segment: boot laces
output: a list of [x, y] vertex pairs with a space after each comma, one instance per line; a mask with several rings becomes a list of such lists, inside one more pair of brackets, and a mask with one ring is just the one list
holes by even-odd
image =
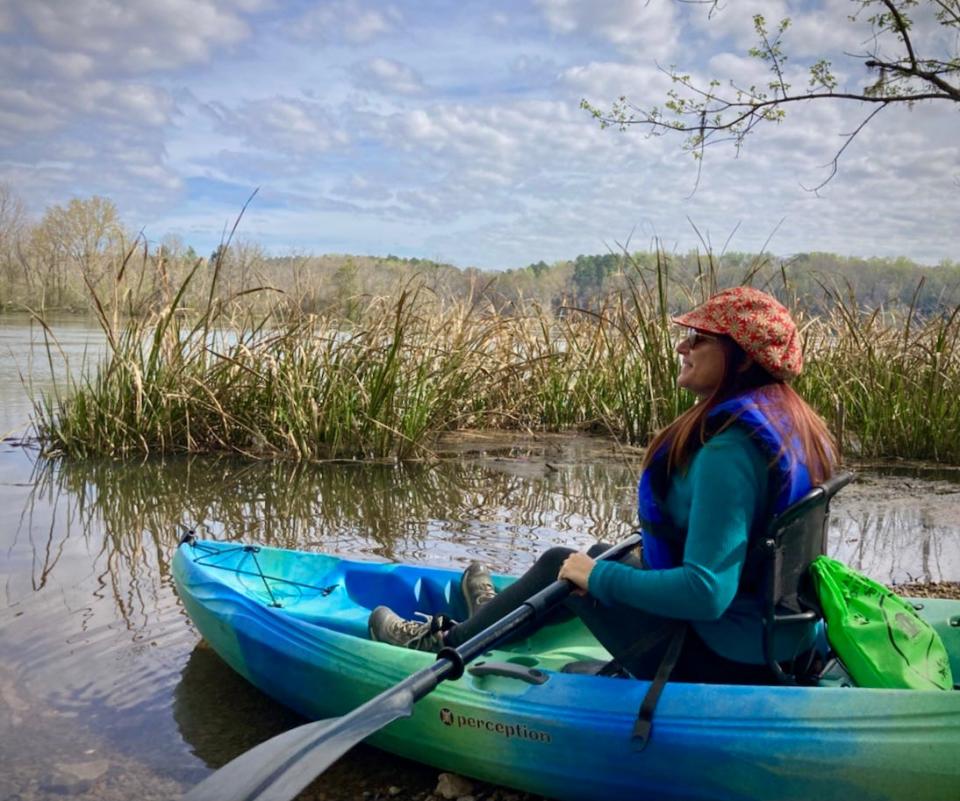
[[404, 645], [409, 648], [418, 648], [424, 644], [431, 644], [431, 640], [436, 639], [439, 643], [442, 639], [442, 633], [452, 627], [452, 621], [444, 614], [433, 616], [420, 612], [415, 612], [413, 616], [422, 618], [422, 622], [417, 620], [401, 620], [396, 625], [397, 632], [402, 637], [407, 638]]

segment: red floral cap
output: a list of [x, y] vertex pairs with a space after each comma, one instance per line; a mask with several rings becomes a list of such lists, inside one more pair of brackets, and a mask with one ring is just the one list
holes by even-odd
[[800, 375], [803, 361], [801, 345], [798, 332], [788, 310], [771, 295], [751, 287], [741, 286], [721, 291], [688, 313], [672, 318], [675, 323], [710, 333], [729, 336], [751, 357], [774, 377], [783, 380], [788, 380]]

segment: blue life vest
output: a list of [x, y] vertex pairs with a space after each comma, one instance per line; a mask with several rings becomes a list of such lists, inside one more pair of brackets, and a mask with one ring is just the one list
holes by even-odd
[[[727, 423], [744, 429], [772, 463], [768, 488], [767, 514], [755, 523], [750, 535], [752, 541], [757, 531], [764, 531], [770, 519], [804, 496], [812, 487], [809, 471], [801, 460], [802, 450], [796, 438], [786, 448], [780, 434], [761, 407], [763, 388], [745, 393], [720, 403], [707, 414], [707, 429], [715, 432]], [[666, 511], [665, 494], [669, 486], [667, 471], [667, 453], [670, 446], [667, 442], [654, 456], [651, 463], [641, 476], [638, 486], [638, 512], [643, 533], [643, 555], [645, 564], [651, 569], [667, 569], [682, 564], [686, 530], [681, 531], [670, 521]], [[749, 557], [741, 578], [741, 588], [752, 586], [755, 578]]]

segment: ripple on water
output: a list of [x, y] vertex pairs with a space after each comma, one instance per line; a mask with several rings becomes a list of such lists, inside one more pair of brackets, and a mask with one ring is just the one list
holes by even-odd
[[170, 691], [179, 679], [183, 653], [197, 637], [188, 626], [181, 607], [172, 593], [156, 602], [148, 622], [132, 627], [122, 617], [118, 619], [114, 605], [104, 598], [97, 604], [69, 608], [69, 597], [86, 594], [83, 587], [68, 591], [40, 593], [17, 605], [13, 618], [4, 622], [4, 663], [20, 677], [34, 694], [65, 710], [81, 708], [95, 700], [121, 710], [168, 706]]

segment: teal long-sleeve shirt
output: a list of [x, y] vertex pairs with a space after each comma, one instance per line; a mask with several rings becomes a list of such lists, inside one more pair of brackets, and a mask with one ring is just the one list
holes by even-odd
[[[590, 573], [588, 592], [606, 606], [628, 606], [661, 616], [691, 621], [698, 634], [714, 651], [731, 660], [753, 663], [763, 663], [761, 607], [753, 598], [736, 597], [741, 573], [746, 559], [750, 533], [755, 521], [765, 514], [769, 470], [766, 457], [745, 431], [734, 426], [711, 438], [694, 456], [687, 471], [673, 476], [666, 500], [666, 513], [676, 527], [688, 531], [681, 566], [662, 570], [645, 570], [615, 562], [599, 561]], [[779, 641], [777, 657], [786, 660], [810, 645], [814, 631], [800, 626], [793, 636]]]

